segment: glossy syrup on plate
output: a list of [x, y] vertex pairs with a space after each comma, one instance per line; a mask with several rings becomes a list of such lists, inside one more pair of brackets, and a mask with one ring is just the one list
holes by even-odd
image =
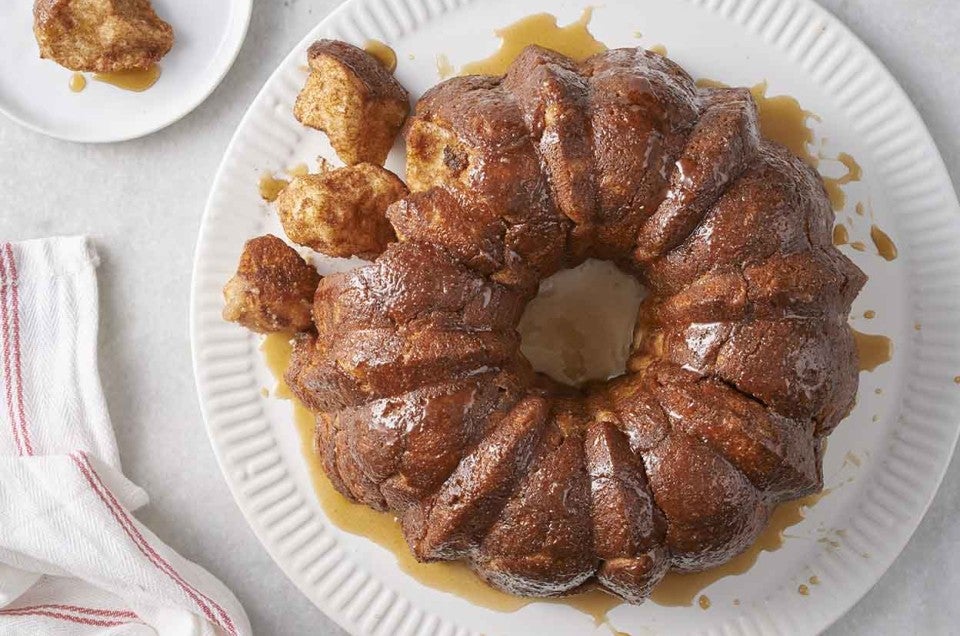
[[363, 48], [374, 57], [391, 73], [395, 71], [397, 64], [397, 56], [394, 50], [382, 41], [372, 39], [367, 41]]
[[606, 45], [595, 38], [588, 28], [593, 12], [593, 7], [587, 7], [583, 11], [579, 19], [567, 25], [559, 26], [555, 15], [547, 13], [540, 13], [528, 16], [494, 32], [501, 41], [499, 48], [489, 57], [465, 64], [456, 74], [462, 75], [481, 74], [502, 75], [527, 45], [538, 45], [559, 52], [575, 60], [580, 61], [608, 49]]
[[803, 521], [805, 510], [811, 507], [831, 491], [827, 489], [804, 498], [780, 504], [773, 512], [767, 526], [754, 543], [744, 552], [723, 565], [701, 572], [685, 574], [670, 572], [654, 589], [650, 600], [662, 606], [692, 606], [695, 601], [700, 603], [698, 597], [705, 588], [723, 578], [742, 574], [750, 570], [764, 551], [772, 552], [782, 547], [787, 529]]
[[[844, 209], [846, 202], [846, 195], [842, 186], [861, 180], [863, 171], [852, 155], [843, 151], [834, 158], [825, 157], [812, 152], [816, 136], [809, 120], [820, 120], [816, 114], [802, 107], [797, 99], [789, 95], [768, 95], [768, 83], [764, 81], [751, 87], [750, 91], [757, 105], [761, 133], [765, 138], [778, 142], [813, 167], [818, 169], [823, 159], [831, 159], [840, 163], [845, 169], [845, 173], [838, 177], [821, 176], [832, 207], [836, 211]], [[698, 86], [708, 88], [724, 88], [729, 86], [725, 83], [710, 79], [703, 78], [696, 81]]]
[[272, 174], [266, 173], [260, 176], [258, 184], [259, 194], [264, 201], [273, 202], [277, 199], [281, 191], [289, 184], [289, 180], [277, 177]]
[[87, 87], [87, 81], [85, 76], [82, 73], [76, 72], [72, 74], [68, 85], [71, 91], [77, 93], [81, 92]]
[[159, 79], [161, 75], [161, 69], [159, 65], [154, 64], [146, 69], [140, 70], [135, 70], [121, 71], [106, 73], [97, 73], [93, 75], [93, 79], [97, 81], [109, 84], [121, 89], [134, 92], [142, 92], [152, 87]]
[[[258, 182], [258, 189], [262, 199], [267, 202], [275, 202], [281, 191], [289, 185], [291, 180], [276, 176], [270, 173], [263, 173]], [[306, 163], [298, 163], [286, 169], [286, 174], [291, 177], [306, 176], [309, 172], [309, 168]]]
[[855, 344], [858, 355], [860, 371], [872, 372], [879, 366], [891, 360], [894, 348], [892, 340], [887, 336], [879, 334], [868, 334], [852, 329]]

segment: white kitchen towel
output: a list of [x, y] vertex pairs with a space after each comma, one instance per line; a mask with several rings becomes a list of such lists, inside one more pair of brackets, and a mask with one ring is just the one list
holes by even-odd
[[97, 254], [84, 236], [0, 244], [0, 545], [0, 636], [28, 634], [193, 635], [246, 635], [252, 633], [245, 613], [233, 594], [208, 572], [172, 551], [130, 513], [148, 502], [146, 493], [122, 475], [114, 435], [100, 386], [97, 364], [98, 303], [96, 278]]

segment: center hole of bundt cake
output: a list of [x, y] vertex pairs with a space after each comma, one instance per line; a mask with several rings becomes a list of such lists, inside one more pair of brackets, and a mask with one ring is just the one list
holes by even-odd
[[521, 336], [521, 349], [535, 369], [562, 383], [577, 387], [591, 380], [603, 380], [624, 374], [640, 304], [646, 292], [637, 280], [607, 261], [589, 260], [575, 268], [564, 270], [542, 281], [537, 295], [528, 305], [517, 328]]

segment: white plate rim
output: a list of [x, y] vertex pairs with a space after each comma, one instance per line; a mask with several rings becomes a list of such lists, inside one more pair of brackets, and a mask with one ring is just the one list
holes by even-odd
[[184, 118], [204, 102], [221, 83], [235, 62], [245, 40], [252, 14], [253, 0], [231, 0], [231, 20], [225, 41], [227, 45], [222, 47], [215, 72], [210, 75], [211, 81], [190, 100], [183, 103], [183, 107], [169, 116], [139, 131], [116, 135], [85, 136], [81, 131], [76, 134], [65, 134], [49, 129], [42, 125], [19, 116], [10, 110], [0, 100], [0, 113], [12, 121], [28, 129], [51, 138], [72, 142], [90, 144], [101, 144], [122, 142], [142, 138], [170, 126]]
[[[261, 528], [247, 498], [229, 472], [224, 453], [210, 420], [211, 410], [207, 396], [209, 387], [203, 376], [205, 364], [200, 355], [203, 308], [199, 298], [207, 292], [202, 289], [202, 265], [206, 256], [204, 238], [210, 230], [209, 224], [217, 187], [227, 170], [227, 161], [244, 126], [253, 115], [253, 107], [266, 93], [289, 59], [298, 54], [328, 24], [357, 7], [385, 3], [390, 0], [348, 0], [325, 17], [291, 52], [272, 74], [244, 117], [224, 155], [225, 159], [218, 170], [198, 236], [191, 290], [190, 332], [195, 374], [203, 415], [215, 454], [234, 497], [255, 533], [274, 560], [294, 583], [303, 589], [289, 561], [279, 550], [273, 539]], [[906, 118], [911, 134], [919, 135], [918, 143], [913, 145], [933, 152], [923, 156], [923, 160], [932, 161], [931, 183], [946, 184], [946, 190], [936, 192], [944, 199], [939, 208], [948, 210], [954, 226], [960, 219], [960, 206], [941, 155], [915, 107], [900, 85], [878, 58], [848, 27], [812, 0], [788, 0], [782, 4], [803, 8], [832, 29], [867, 62], [867, 70], [878, 73], [881, 81], [893, 90], [893, 97], [898, 101], [899, 117]], [[925, 491], [907, 526], [902, 526], [893, 547], [881, 555], [879, 568], [872, 568], [874, 573], [871, 583], [857, 586], [856, 593], [844, 595], [843, 603], [831, 603], [829, 611], [816, 614], [813, 622], [807, 625], [817, 632], [826, 629], [866, 594], [899, 555], [926, 513], [946, 472], [960, 433], [960, 421], [950, 422], [952, 429], [945, 440], [950, 450], [940, 458], [936, 469], [924, 484]], [[727, 17], [746, 6], [752, 10], [773, 0], [681, 0], [708, 10], [721, 12]], [[347, 631], [359, 631], [360, 624], [341, 607], [313, 600], [318, 607]], [[775, 628], [780, 624], [775, 616], [759, 618], [755, 625], [744, 625], [744, 633], [759, 633], [767, 627]], [[433, 5], [441, 5], [441, 11], [453, 11], [476, 0], [439, 0]], [[436, 633], [454, 627], [441, 618], [432, 624], [432, 631], [419, 633]], [[408, 3], [428, 0], [404, 0]]]

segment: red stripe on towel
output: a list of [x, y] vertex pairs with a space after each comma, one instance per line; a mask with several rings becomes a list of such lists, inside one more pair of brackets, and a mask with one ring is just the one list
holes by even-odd
[[[208, 619], [235, 636], [237, 632], [232, 620], [223, 608], [187, 583], [177, 571], [150, 546], [109, 490], [104, 484], [84, 452], [76, 452], [69, 455], [96, 493], [108, 508], [115, 519], [138, 548], [158, 569], [168, 575], [197, 605]], [[221, 618], [214, 617], [210, 607], [204, 601], [208, 602], [216, 609]]]
[[139, 619], [137, 614], [128, 610], [113, 610], [82, 607], [73, 605], [55, 604], [43, 604], [39, 605], [12, 608], [8, 608], [12, 611], [35, 610], [59, 610], [71, 612], [88, 614], [92, 616], [119, 618]]
[[126, 620], [115, 620], [92, 618], [87, 617], [70, 615], [59, 612], [35, 609], [6, 609], [0, 611], [0, 615], [9, 616], [42, 616], [85, 625], [103, 627], [112, 627], [142, 621]]
[[4, 246], [4, 251], [9, 260], [11, 278], [12, 314], [13, 338], [13, 354], [16, 383], [15, 391], [17, 412], [19, 419], [21, 437], [26, 455], [32, 456], [34, 452], [26, 420], [23, 393], [20, 327], [18, 277], [16, 262], [11, 244], [7, 242]]
[[11, 283], [7, 280], [6, 269], [2, 253], [0, 256], [0, 321], [2, 329], [3, 373], [5, 384], [5, 400], [13, 437], [18, 455], [23, 455], [24, 451], [20, 436], [14, 411], [13, 390], [13, 379], [11, 369], [11, 360], [9, 336], [9, 318], [7, 302], [8, 287]]

